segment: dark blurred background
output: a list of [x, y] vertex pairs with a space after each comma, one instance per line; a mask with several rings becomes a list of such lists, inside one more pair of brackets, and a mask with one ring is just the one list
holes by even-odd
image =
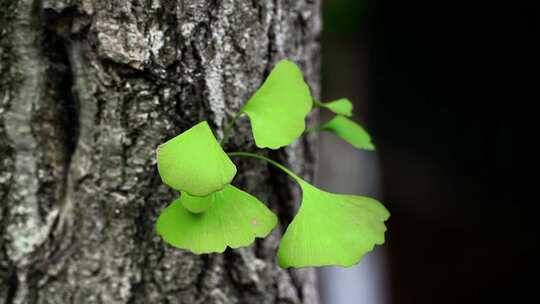
[[[503, 4], [473, 2], [354, 0], [328, 0], [324, 2], [323, 67], [323, 101], [347, 97], [355, 102], [356, 118], [371, 132], [377, 147], [377, 152], [359, 152], [328, 134], [322, 134], [320, 144], [319, 184], [329, 190], [371, 195], [380, 199], [393, 214], [388, 223], [387, 242], [356, 267], [347, 270], [328, 268], [322, 270], [321, 286], [324, 304], [366, 303], [370, 304], [385, 303], [487, 303], [504, 301], [516, 303], [535, 293], [537, 269], [537, 238], [533, 224], [537, 216], [534, 200], [526, 204], [514, 199], [513, 143], [515, 115], [522, 101], [536, 101], [524, 93], [530, 84], [537, 84], [537, 76], [532, 78], [532, 58], [537, 56], [532, 47], [538, 39], [537, 9], [510, 2]], [[320, 113], [322, 121], [331, 117], [326, 113]], [[336, 292], [335, 288], [351, 294]]]

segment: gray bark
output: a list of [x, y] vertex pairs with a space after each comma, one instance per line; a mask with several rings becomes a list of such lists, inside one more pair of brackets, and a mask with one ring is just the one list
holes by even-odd
[[[301, 66], [314, 93], [318, 96], [319, 60], [320, 0], [270, 0], [266, 1], [202, 0], [0, 0], [0, 303], [318, 303], [313, 270], [287, 271], [276, 266], [276, 251], [281, 233], [296, 211], [299, 192], [286, 177], [261, 162], [249, 160], [236, 161], [240, 172], [234, 183], [265, 201], [280, 217], [281, 229], [276, 229], [271, 236], [247, 248], [227, 251], [223, 254], [197, 255], [167, 246], [154, 233], [156, 216], [177, 194], [162, 184], [157, 173], [154, 151], [158, 145], [201, 120], [207, 119], [219, 135], [233, 115], [260, 85], [273, 65], [282, 58], [290, 58]], [[290, 165], [294, 171], [309, 179], [313, 172], [314, 153], [313, 138], [303, 138], [283, 151], [265, 153]], [[227, 150], [255, 150], [248, 121], [242, 118], [229, 141]]]

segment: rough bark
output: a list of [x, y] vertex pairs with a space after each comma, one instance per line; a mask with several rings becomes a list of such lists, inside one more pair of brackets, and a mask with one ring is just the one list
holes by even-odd
[[[156, 146], [203, 119], [208, 120], [220, 136], [224, 125], [259, 86], [273, 65], [282, 58], [291, 58], [301, 66], [314, 93], [318, 95], [320, 0], [270, 0], [266, 1], [202, 0], [59, 0], [0, 0], [0, 303], [317, 303], [313, 271], [286, 271], [277, 267], [275, 257], [280, 234], [294, 213], [299, 191], [282, 174], [257, 161], [236, 160], [240, 173], [234, 182], [264, 201], [280, 215], [281, 229], [252, 246], [215, 255], [196, 255], [166, 246], [155, 234], [153, 227], [158, 213], [177, 195], [161, 183], [157, 173], [154, 153]], [[291, 147], [277, 152], [266, 152], [287, 163], [298, 173], [308, 178], [312, 175], [314, 156], [312, 138], [303, 138]], [[248, 121], [242, 118], [229, 141], [228, 150], [255, 150]]]

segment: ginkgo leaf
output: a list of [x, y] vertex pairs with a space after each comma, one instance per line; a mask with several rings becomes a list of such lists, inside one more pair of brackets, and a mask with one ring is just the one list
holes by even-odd
[[252, 130], [257, 147], [276, 149], [290, 144], [303, 133], [305, 126], [305, 118], [312, 108], [312, 97], [308, 86], [305, 82], [301, 71], [295, 64], [286, 60], [282, 60], [276, 65], [261, 87], [251, 98], [241, 110], [243, 112], [247, 114], [251, 122]]
[[360, 125], [353, 121], [341, 115], [337, 115], [331, 120], [324, 124], [319, 127], [318, 129], [332, 132], [355, 147], [361, 149], [369, 150], [373, 150], [376, 148], [371, 141], [371, 137]]
[[261, 202], [255, 197], [231, 185], [227, 185], [223, 190], [213, 193], [214, 198], [207, 210], [201, 213], [192, 213], [183, 207], [180, 198], [174, 201], [160, 215], [156, 224], [156, 231], [166, 242], [175, 247], [189, 250], [197, 254], [217, 252], [222, 253], [227, 246], [234, 248], [247, 246], [254, 242], [256, 237], [266, 237], [277, 224], [277, 217]]
[[325, 103], [317, 102], [316, 100], [315, 104], [319, 107], [323, 107], [337, 114], [341, 115], [348, 116], [348, 117], [352, 115], [353, 106], [352, 102], [349, 99], [343, 98], [337, 100]]
[[384, 223], [390, 215], [384, 206], [372, 198], [360, 196], [336, 194], [323, 191], [311, 185], [303, 180], [281, 164], [262, 155], [245, 152], [230, 152], [229, 156], [250, 157], [263, 160], [277, 167], [293, 178], [299, 185], [303, 193], [303, 197], [300, 209], [287, 229], [281, 241], [278, 251], [278, 261], [282, 268], [293, 267], [322, 266], [336, 265], [348, 267], [358, 262], [365, 254], [373, 249], [375, 245], [384, 243], [384, 234], [386, 230]]
[[195, 196], [205, 196], [222, 188], [231, 182], [237, 171], [235, 166], [218, 143], [207, 122], [203, 121], [158, 147], [157, 160], [159, 173], [164, 183], [177, 190], [188, 193]]
[[278, 253], [279, 265], [284, 268], [291, 267], [322, 266], [333, 265], [348, 267], [359, 262], [364, 255], [373, 249], [376, 244], [384, 244], [384, 234], [386, 230], [384, 222], [389, 217], [389, 213], [382, 204], [371, 198], [360, 196], [335, 194], [323, 191], [303, 181], [299, 181], [303, 194], [303, 200], [299, 211], [287, 229], [281, 241]]

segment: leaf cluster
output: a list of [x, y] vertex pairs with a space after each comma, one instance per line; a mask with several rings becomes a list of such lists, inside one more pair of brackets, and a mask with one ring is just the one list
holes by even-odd
[[262, 155], [248, 152], [224, 152], [223, 147], [237, 118], [245, 113], [249, 119], [257, 148], [277, 149], [291, 144], [306, 131], [305, 118], [315, 108], [322, 108], [337, 114], [331, 120], [308, 130], [312, 132], [325, 131], [332, 132], [356, 148], [370, 150], [375, 148], [368, 133], [358, 124], [348, 118], [352, 115], [353, 105], [347, 98], [324, 103], [313, 98], [300, 70], [294, 63], [284, 60], [277, 64], [259, 89], [240, 110], [226, 130], [220, 144], [206, 121], [201, 122], [161, 145], [157, 151], [158, 170], [163, 182], [180, 193], [180, 197], [171, 203], [160, 215], [156, 224], [156, 231], [167, 243], [175, 247], [189, 250], [197, 254], [223, 252], [227, 247], [236, 248], [250, 245], [257, 238], [265, 237], [274, 229], [278, 222], [277, 216], [257, 198], [231, 184], [238, 170], [229, 157], [252, 157], [268, 162], [285, 172], [299, 184], [303, 193], [300, 210], [289, 225], [283, 236], [277, 253], [280, 267], [298, 267], [331, 265], [352, 266], [376, 245], [384, 243], [385, 224], [390, 214], [381, 203], [369, 197], [330, 193], [317, 188], [303, 180], [281, 164]]

